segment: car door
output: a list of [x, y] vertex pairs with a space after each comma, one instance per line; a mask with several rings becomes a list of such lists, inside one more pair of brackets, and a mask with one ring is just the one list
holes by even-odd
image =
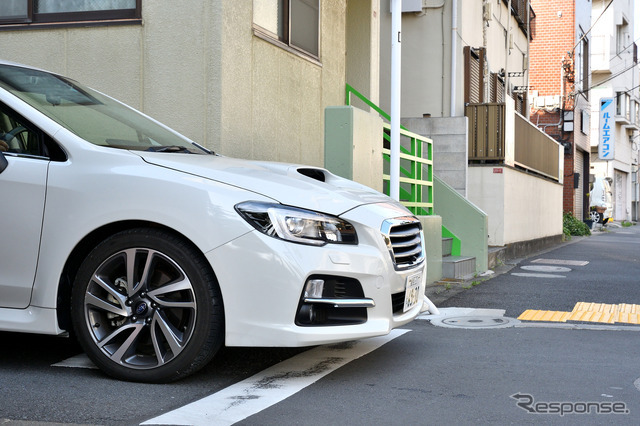
[[29, 304], [37, 266], [46, 192], [47, 173], [49, 161], [43, 142], [43, 135], [37, 128], [11, 110], [0, 102], [0, 151], [6, 160], [4, 169], [0, 173], [0, 308], [26, 308]]

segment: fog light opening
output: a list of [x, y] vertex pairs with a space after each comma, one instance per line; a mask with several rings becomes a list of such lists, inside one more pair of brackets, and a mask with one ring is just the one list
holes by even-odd
[[300, 310], [298, 319], [301, 323], [306, 324], [314, 324], [316, 321], [316, 310], [313, 305], [303, 305]]
[[317, 299], [322, 298], [323, 293], [324, 289], [324, 280], [320, 279], [311, 279], [306, 282], [304, 292], [304, 298], [313, 298]]

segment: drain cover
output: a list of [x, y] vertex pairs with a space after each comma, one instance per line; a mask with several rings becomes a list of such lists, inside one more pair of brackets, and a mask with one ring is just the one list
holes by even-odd
[[513, 318], [490, 316], [461, 316], [459, 317], [453, 317], [431, 320], [431, 323], [438, 326], [449, 327], [474, 329], [495, 328], [501, 328], [510, 327], [520, 322]]
[[541, 272], [570, 272], [571, 270], [570, 268], [558, 266], [535, 265], [530, 265], [532, 266], [522, 266], [521, 269], [532, 271]]

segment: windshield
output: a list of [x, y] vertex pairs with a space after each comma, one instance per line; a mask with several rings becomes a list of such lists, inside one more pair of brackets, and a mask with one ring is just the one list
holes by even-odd
[[0, 65], [0, 86], [24, 101], [80, 137], [96, 145], [132, 150], [210, 154], [211, 152], [152, 120], [138, 112], [102, 94], [63, 77], [42, 71], [8, 65]]

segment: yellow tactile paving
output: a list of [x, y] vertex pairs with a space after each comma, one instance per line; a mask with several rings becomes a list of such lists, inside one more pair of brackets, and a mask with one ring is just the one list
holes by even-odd
[[590, 322], [614, 324], [615, 323], [640, 324], [640, 305], [628, 304], [606, 304], [600, 303], [578, 302], [571, 312], [538, 310], [527, 310], [518, 317], [519, 320], [528, 321], [563, 322], [569, 321]]

